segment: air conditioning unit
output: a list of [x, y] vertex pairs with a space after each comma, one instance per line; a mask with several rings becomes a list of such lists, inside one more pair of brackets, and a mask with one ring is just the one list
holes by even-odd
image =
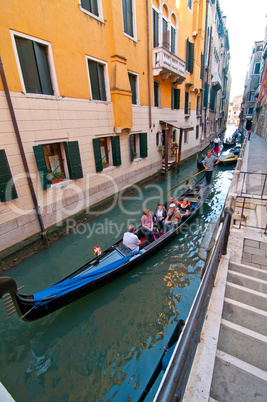
[[193, 31], [192, 35], [193, 37], [197, 36], [197, 31]]

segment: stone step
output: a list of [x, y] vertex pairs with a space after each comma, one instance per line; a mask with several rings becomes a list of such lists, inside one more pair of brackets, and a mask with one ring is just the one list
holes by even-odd
[[228, 269], [227, 281], [253, 290], [267, 294], [267, 281], [266, 281], [262, 279], [254, 278], [244, 274], [237, 272], [229, 270]]
[[258, 268], [255, 268], [251, 266], [243, 264], [232, 262], [230, 262], [229, 265], [229, 270], [241, 273], [249, 276], [267, 281], [267, 269], [266, 271], [262, 269]]
[[223, 309], [222, 318], [256, 332], [263, 335], [267, 336], [267, 312], [247, 305], [230, 299], [225, 297], [224, 301], [224, 305]]
[[267, 336], [263, 335], [251, 330], [244, 327], [228, 321], [222, 318], [219, 339], [217, 349], [249, 364], [259, 369], [267, 372]]
[[211, 398], [217, 401], [229, 401], [240, 402], [249, 401], [266, 402], [267, 388], [267, 373], [251, 365], [218, 350], [217, 353], [215, 363], [212, 383], [210, 393]]
[[264, 294], [260, 292], [250, 289], [228, 282], [227, 283], [225, 294], [225, 297], [232, 299], [251, 306], [262, 310], [267, 311], [267, 295]]

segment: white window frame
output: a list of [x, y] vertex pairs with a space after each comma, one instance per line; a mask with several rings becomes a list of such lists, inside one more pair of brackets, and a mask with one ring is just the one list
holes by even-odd
[[[160, 21], [161, 15], [159, 8], [158, 10], [153, 4], [152, 6], [152, 11], [153, 9], [157, 12], [158, 16], [158, 36], [157, 40], [158, 42], [158, 46], [161, 46], [160, 40], [161, 34], [161, 19]], [[153, 23], [153, 19], [152, 22], [152, 43], [154, 43], [154, 36], [155, 34], [153, 28], [154, 30]]]
[[[124, 26], [123, 15], [123, 11], [122, 14], [122, 20], [123, 32], [126, 37], [136, 42], [137, 42], [137, 32], [136, 15], [136, 5], [135, 0], [130, 0], [132, 1], [133, 19], [133, 37], [128, 34], [124, 32]], [[121, 5], [122, 7], [122, 3], [121, 1]]]
[[[53, 99], [60, 96], [55, 67], [53, 56], [51, 43], [47, 41], [25, 34], [23, 34], [17, 31], [10, 30], [11, 39], [15, 56], [16, 61], [19, 75], [22, 87], [22, 91], [27, 97], [44, 98]], [[54, 95], [40, 94], [28, 93], [26, 90], [18, 53], [16, 44], [15, 40], [15, 36], [27, 39], [41, 44], [47, 46], [47, 56], [49, 68], [50, 76], [54, 93]]]
[[[101, 102], [101, 103], [105, 102], [109, 102], [111, 101], [110, 92], [109, 79], [108, 70], [108, 66], [107, 62], [104, 61], [87, 55], [85, 56], [86, 60], [86, 65], [88, 77], [90, 93], [91, 97], [91, 101], [97, 102]], [[92, 94], [91, 82], [89, 68], [88, 64], [88, 60], [91, 60], [96, 62], [104, 66], [104, 75], [105, 85], [106, 97], [106, 101], [99, 100], [93, 99]]]
[[81, 2], [79, 2], [79, 6], [81, 11], [86, 14], [90, 16], [103, 23], [104, 23], [103, 14], [102, 4], [102, 0], [97, 0], [97, 4], [99, 13], [99, 16], [97, 16], [94, 14], [90, 12], [82, 7]]
[[132, 104], [132, 106], [139, 106], [140, 104], [140, 100], [139, 83], [139, 74], [135, 72], [128, 70], [128, 74], [134, 75], [136, 78], [136, 104]]
[[[178, 53], [178, 25], [177, 18], [174, 12], [173, 14], [172, 12], [171, 17], [172, 19], [172, 15], [174, 15], [176, 22], [176, 27], [171, 21], [171, 18], [170, 20], [170, 27], [174, 28], [175, 34], [175, 47], [174, 52], [173, 54], [177, 55]], [[170, 52], [171, 50], [171, 32], [170, 33]], [[171, 31], [171, 29], [169, 30]]]

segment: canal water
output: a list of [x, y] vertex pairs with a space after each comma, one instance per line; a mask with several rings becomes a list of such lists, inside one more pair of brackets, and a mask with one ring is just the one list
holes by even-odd
[[[209, 221], [220, 216], [234, 170], [216, 167], [214, 174], [214, 185], [209, 197], [187, 231], [174, 240], [151, 258], [117, 280], [60, 310], [39, 320], [29, 323], [20, 320], [16, 314], [8, 318], [2, 303], [0, 303], [0, 380], [17, 402], [34, 401], [136, 401], [142, 392], [151, 375], [178, 320], [186, 320], [200, 282], [203, 263], [198, 257], [198, 250]], [[8, 275], [15, 279], [18, 286], [25, 285], [24, 294], [32, 294], [52, 284], [75, 270], [93, 256], [93, 247], [98, 244], [103, 250], [123, 235], [129, 223], [139, 223], [144, 208], [149, 207], [152, 211], [159, 200], [165, 201], [171, 194], [178, 197], [186, 188], [182, 185], [165, 195], [163, 193], [197, 172], [196, 161], [192, 161], [166, 181], [162, 178], [137, 191], [134, 197], [121, 199], [119, 204], [89, 222], [80, 225], [67, 236], [50, 247], [8, 271]], [[160, 380], [161, 375], [152, 390], [153, 396]], [[200, 178], [201, 174], [191, 180], [192, 184]]]

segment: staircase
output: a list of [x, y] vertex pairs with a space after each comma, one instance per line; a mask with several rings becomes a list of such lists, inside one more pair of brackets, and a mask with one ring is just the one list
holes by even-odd
[[[168, 160], [168, 169], [167, 169], [168, 171], [174, 167], [175, 165], [175, 163], [176, 161], [172, 159], [170, 160]], [[162, 159], [162, 162], [161, 173], [165, 174], [165, 159]]]
[[[267, 401], [267, 266], [262, 264], [258, 267], [238, 263], [230, 262], [228, 270], [222, 316], [216, 354], [210, 393], [210, 401], [263, 401]], [[266, 243], [261, 243], [262, 250], [266, 247]], [[265, 259], [262, 255], [262, 263]]]

